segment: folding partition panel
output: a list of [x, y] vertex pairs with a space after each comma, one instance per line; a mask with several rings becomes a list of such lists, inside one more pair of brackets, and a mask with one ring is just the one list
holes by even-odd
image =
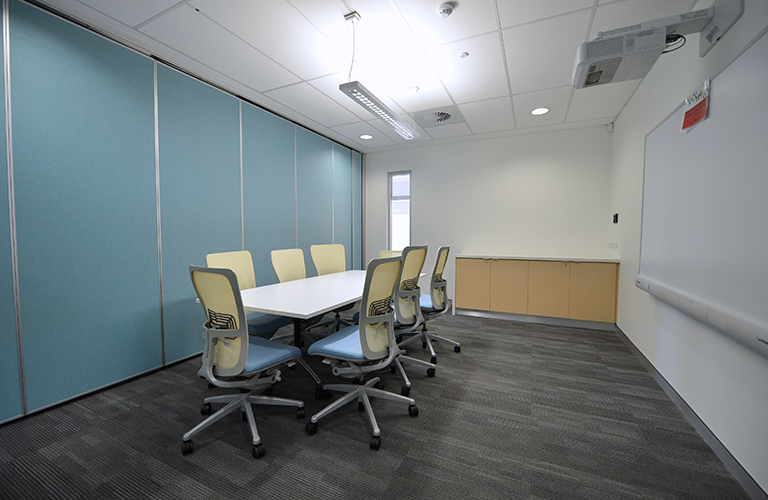
[[[13, 282], [11, 244], [11, 229], [9, 209], [9, 199], [6, 138], [6, 121], [5, 106], [1, 106], [0, 111], [0, 119], [3, 125], [2, 129], [4, 133], [0, 141], [0, 209], [0, 318], [4, 318], [0, 323], [0, 364], [2, 371], [0, 378], [0, 422], [21, 414], [22, 410], [18, 358], [18, 353]], [[4, 81], [0, 80], [0, 95], [5, 95]], [[0, 37], [0, 53], [3, 53], [3, 43]]]
[[157, 67], [159, 156], [161, 215], [164, 341], [166, 363], [203, 351], [202, 328], [205, 319], [200, 305], [196, 303], [188, 269], [190, 264], [205, 265], [205, 254], [241, 249], [239, 103], [237, 99], [158, 63]]
[[353, 260], [352, 265], [354, 269], [362, 269], [362, 156], [358, 151], [353, 151], [352, 156], [353, 167], [352, 165], [353, 202], [353, 229], [352, 248]]
[[277, 249], [292, 248], [296, 246], [296, 208], [295, 125], [251, 105], [242, 103], [243, 195], [244, 249], [250, 251], [253, 257], [257, 285], [277, 283], [277, 278], [271, 264], [270, 251]]
[[333, 235], [333, 243], [345, 245], [346, 269], [352, 269], [353, 242], [353, 219], [352, 215], [353, 203], [353, 183], [352, 160], [352, 151], [345, 147], [333, 144], [333, 195], [334, 205], [333, 222], [334, 226]]
[[296, 148], [297, 162], [297, 197], [298, 245], [304, 252], [307, 263], [307, 275], [312, 276], [317, 274], [310, 261], [310, 246], [314, 244], [328, 244], [333, 242], [333, 172], [332, 143], [326, 139], [302, 128], [297, 128], [297, 144]]
[[150, 60], [20, 2], [10, 3], [10, 60], [16, 221], [22, 333], [27, 402], [31, 411], [161, 365], [153, 110], [153, 66]]

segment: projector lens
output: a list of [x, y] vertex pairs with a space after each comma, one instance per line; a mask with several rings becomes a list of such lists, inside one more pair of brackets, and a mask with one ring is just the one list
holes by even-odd
[[600, 78], [601, 77], [603, 72], [601, 71], [593, 71], [595, 72], [588, 73], [588, 74], [585, 81], [585, 86], [593, 85], [599, 82]]

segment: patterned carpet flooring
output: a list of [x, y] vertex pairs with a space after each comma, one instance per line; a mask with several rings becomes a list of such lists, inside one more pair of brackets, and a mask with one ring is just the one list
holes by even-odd
[[[181, 453], [182, 434], [201, 421], [200, 408], [204, 397], [226, 391], [211, 388], [195, 375], [201, 363], [198, 356], [142, 377], [0, 426], [0, 499], [259, 499], [622, 499], [746, 499], [750, 498], [616, 333], [464, 316], [446, 316], [430, 322], [430, 330], [463, 343], [460, 354], [445, 344], [437, 344], [437, 375], [429, 378], [423, 369], [408, 369], [420, 415], [410, 418], [406, 404], [376, 399], [372, 403], [382, 434], [381, 450], [370, 450], [371, 425], [353, 402], [320, 421], [317, 435], [309, 436], [303, 429], [310, 416], [331, 401], [315, 401], [315, 386], [304, 370], [284, 368], [273, 395], [304, 400], [308, 417], [298, 420], [294, 408], [256, 406], [253, 413], [267, 454], [259, 460], [252, 458], [249, 430], [238, 414], [229, 415], [194, 438], [194, 452], [185, 456]], [[328, 366], [313, 358], [307, 360], [324, 382], [336, 382]], [[388, 371], [381, 374], [386, 389], [399, 393], [403, 381]], [[409, 345], [408, 354], [428, 361], [429, 355], [418, 343]]]

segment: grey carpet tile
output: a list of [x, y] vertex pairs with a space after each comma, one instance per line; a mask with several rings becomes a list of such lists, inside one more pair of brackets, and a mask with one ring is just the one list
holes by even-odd
[[[437, 375], [429, 378], [423, 368], [407, 368], [420, 416], [409, 417], [406, 404], [377, 400], [372, 402], [382, 434], [381, 450], [369, 450], [370, 424], [354, 403], [320, 420], [318, 434], [309, 437], [303, 429], [309, 417], [331, 401], [315, 401], [313, 382], [301, 368], [282, 370], [282, 381], [274, 386], [274, 395], [304, 400], [308, 418], [297, 420], [294, 408], [256, 406], [254, 413], [267, 455], [254, 461], [247, 425], [234, 413], [194, 437], [194, 453], [184, 456], [181, 452], [181, 435], [203, 419], [199, 412], [204, 397], [228, 391], [210, 388], [196, 376], [199, 357], [0, 426], [0, 499], [138, 499], [221, 499], [248, 498], [367, 499], [432, 498], [551, 500], [562, 499], [748, 499], [744, 491], [616, 333], [464, 316], [445, 316], [430, 322], [430, 331], [462, 342], [461, 354], [437, 341]], [[379, 375], [386, 388], [399, 393], [403, 380], [386, 370]], [[325, 382], [335, 382], [328, 366], [313, 358], [307, 360]], [[408, 355], [428, 361], [429, 353], [416, 342], [407, 347]]]

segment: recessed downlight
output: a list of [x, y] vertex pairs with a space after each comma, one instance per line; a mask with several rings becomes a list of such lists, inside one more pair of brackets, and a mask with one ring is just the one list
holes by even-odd
[[365, 140], [369, 140], [373, 139], [373, 136], [369, 134], [362, 134], [361, 136], [360, 134], [360, 139]]
[[549, 108], [545, 107], [539, 107], [531, 111], [531, 115], [538, 116], [543, 115], [549, 112], [550, 110]]

